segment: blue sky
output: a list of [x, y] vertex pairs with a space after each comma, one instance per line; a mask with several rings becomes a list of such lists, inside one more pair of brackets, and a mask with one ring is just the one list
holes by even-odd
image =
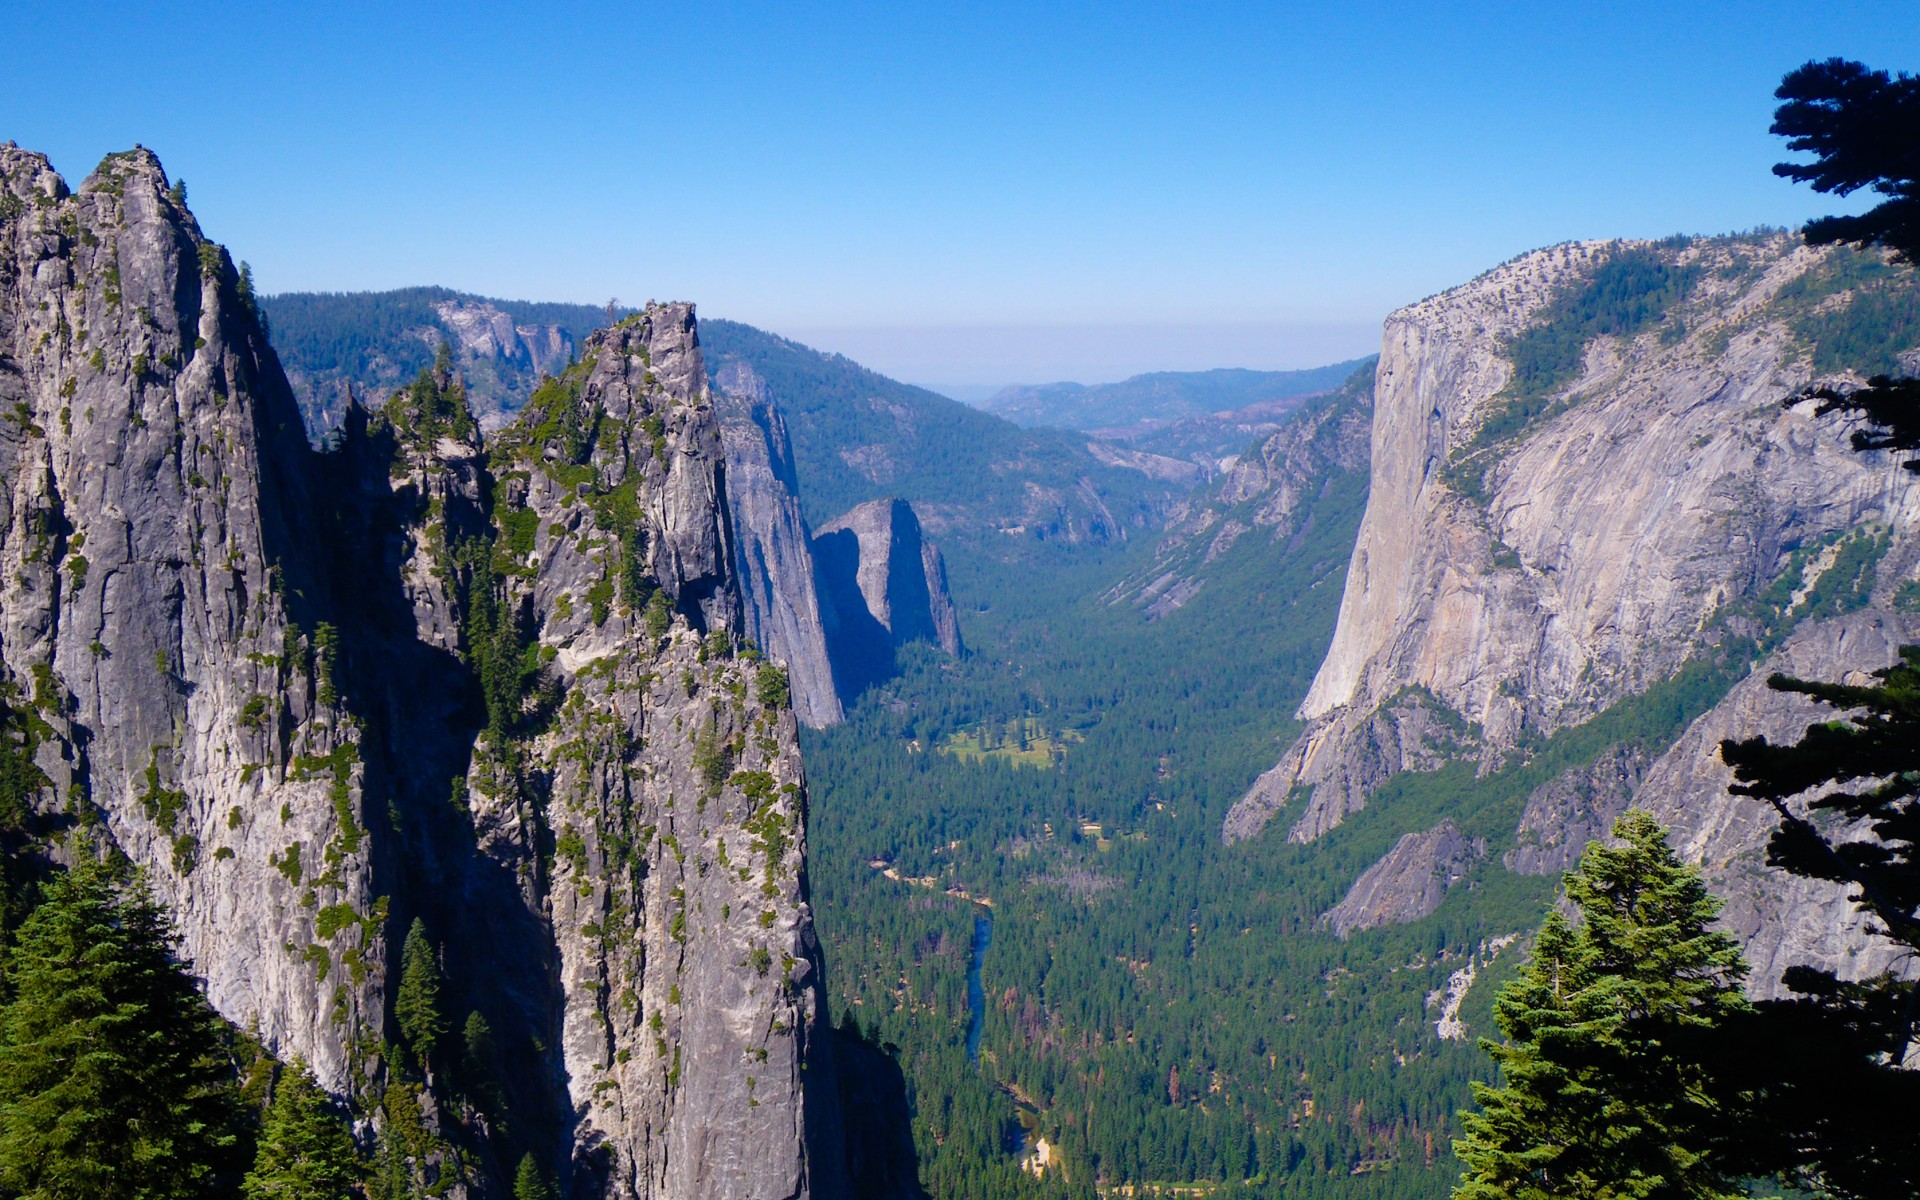
[[1892, 69], [1920, 70], [1920, 5], [1901, 3], [1517, 3], [826, 5], [724, 3], [494, 5], [135, 5], [31, 1], [11, 14], [0, 136], [48, 153], [74, 183], [105, 153], [141, 141], [187, 182], [204, 227], [252, 265], [266, 290], [363, 289], [432, 282], [497, 296], [593, 301], [673, 298], [845, 352], [901, 377], [938, 384], [1115, 378], [1144, 369], [1304, 366], [1368, 351], [1381, 316], [1529, 248], [1572, 238], [1708, 232], [1801, 221], [1833, 204], [1768, 174], [1783, 147], [1766, 133], [1778, 77], [1807, 58], [1843, 55]]

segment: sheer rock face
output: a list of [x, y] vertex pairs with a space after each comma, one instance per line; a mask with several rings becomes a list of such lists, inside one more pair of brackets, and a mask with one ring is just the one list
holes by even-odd
[[[354, 926], [328, 941], [314, 937], [315, 911], [340, 902], [366, 912], [373, 900], [357, 732], [341, 705], [317, 622], [326, 612], [319, 549], [305, 523], [313, 507], [297, 410], [227, 260], [170, 193], [158, 161], [144, 150], [111, 157], [72, 195], [43, 157], [0, 145], [0, 503], [0, 653], [13, 706], [31, 704], [52, 729], [39, 745], [39, 763], [53, 781], [48, 818], [58, 826], [95, 821], [147, 874], [177, 920], [184, 946], [215, 1005], [287, 1055], [303, 1055], [332, 1087], [344, 1086], [350, 1067], [345, 1031], [378, 1017], [384, 951], [378, 930]], [[317, 944], [358, 957], [363, 977], [338, 967], [321, 983], [301, 948]]]
[[1403, 835], [1389, 853], [1363, 873], [1344, 898], [1321, 918], [1342, 939], [1359, 930], [1416, 920], [1437, 911], [1449, 886], [1463, 878], [1467, 869], [1486, 853], [1485, 840], [1465, 838], [1452, 821], [1445, 821], [1431, 830]]
[[[404, 395], [378, 413], [350, 411], [336, 452], [308, 447], [292, 395], [224, 251], [206, 241], [147, 151], [115, 156], [72, 195], [44, 159], [0, 148], [0, 679], [11, 724], [29, 728], [51, 786], [36, 800], [43, 834], [74, 830], [115, 844], [147, 872], [216, 1008], [284, 1058], [304, 1057], [328, 1088], [367, 1104], [400, 1066], [381, 1059], [399, 931], [419, 917], [442, 954], [451, 1024], [481, 1012], [503, 1043], [501, 1090], [515, 1116], [514, 1155], [531, 1144], [578, 1196], [727, 1197], [835, 1194], [847, 1179], [830, 1062], [813, 1054], [821, 972], [805, 889], [804, 792], [793, 713], [768, 665], [733, 648], [744, 619], [720, 445], [689, 305], [655, 307], [601, 336], [490, 457], [461, 403], [427, 421]], [[470, 1173], [435, 1155], [444, 1195], [502, 1195], [513, 1164], [494, 1160], [485, 1119], [445, 1090], [445, 1063], [422, 1111], [430, 1127], [469, 1150]], [[495, 578], [523, 682], [507, 684], [518, 710], [487, 717], [475, 612]]]
[[799, 488], [785, 422], [763, 379], [744, 362], [729, 361], [715, 377], [716, 397], [746, 636], [789, 670], [795, 711], [802, 722], [817, 729], [838, 723], [860, 690], [893, 674], [897, 648], [922, 639], [958, 656], [962, 648], [956, 613], [947, 586], [944, 561], [906, 500], [882, 500], [860, 505], [814, 535], [800, 513]]
[[[564, 432], [515, 444], [503, 498], [539, 518], [525, 556], [512, 561], [509, 593], [525, 606], [554, 665], [557, 713], [531, 749], [533, 771], [548, 780], [545, 818], [556, 846], [546, 899], [563, 999], [559, 1044], [576, 1125], [576, 1163], [593, 1164], [598, 1146], [612, 1150], [597, 1184], [616, 1197], [796, 1196], [809, 1191], [802, 1067], [818, 1009], [819, 961], [804, 891], [804, 792], [793, 712], [765, 701], [761, 678], [773, 668], [730, 648], [741, 614], [724, 505], [721, 436], [707, 393], [689, 305], [655, 307], [588, 342], [581, 378], [558, 403], [529, 415]], [[515, 867], [535, 857], [509, 807], [520, 803], [498, 758], [481, 754], [468, 781], [492, 856]], [[676, 615], [630, 591], [595, 611], [594, 589], [622, 572], [622, 554], [639, 551]], [[631, 495], [641, 516], [637, 542], [588, 496], [577, 466], [590, 465], [599, 495]], [[566, 427], [581, 429], [594, 449], [579, 463], [567, 447]]]
[[[1802, 352], [1764, 308], [1774, 293], [1818, 263], [1822, 255], [1781, 241], [1754, 248], [1752, 276], [1725, 280], [1709, 269], [1688, 309], [1685, 338], [1670, 346], [1651, 332], [1626, 345], [1604, 337], [1590, 346], [1571, 408], [1540, 421], [1502, 451], [1486, 474], [1484, 502], [1462, 493], [1446, 471], [1496, 410], [1511, 369], [1499, 349], [1563, 283], [1578, 279], [1607, 247], [1598, 244], [1542, 250], [1388, 318], [1378, 379], [1369, 506], [1354, 552], [1335, 639], [1300, 713], [1310, 726], [1287, 756], [1296, 766], [1260, 788], [1233, 818], [1242, 833], [1258, 827], [1293, 787], [1355, 776], [1356, 737], [1387, 697], [1419, 685], [1482, 731], [1487, 762], [1531, 736], [1573, 724], [1671, 674], [1714, 635], [1709, 617], [1771, 582], [1791, 550], [1828, 532], [1879, 522], [1910, 530], [1920, 490], [1887, 458], [1856, 455], [1837, 421], [1814, 422], [1808, 408], [1781, 410], [1778, 400], [1809, 379]], [[1364, 788], [1316, 785], [1300, 837], [1316, 836], [1365, 802]]]
[[751, 368], [737, 361], [728, 364], [715, 375], [716, 401], [725, 453], [727, 494], [735, 525], [735, 542], [747, 637], [771, 656], [785, 664], [791, 676], [795, 711], [803, 723], [816, 729], [836, 724], [845, 716], [840, 695], [836, 693], [816, 585], [810, 533], [800, 511], [797, 480], [785, 422], [762, 380]]
[[955, 610], [947, 585], [944, 561], [937, 548], [925, 538], [913, 508], [903, 499], [886, 499], [863, 503], [824, 527], [813, 538], [813, 552], [821, 588], [828, 643], [841, 696], [849, 696], [892, 673], [895, 650], [915, 640], [931, 642], [956, 657], [963, 649]]
[[[1840, 419], [1815, 420], [1808, 405], [1785, 409], [1780, 401], [1811, 378], [1806, 352], [1772, 304], [1783, 287], [1825, 264], [1827, 254], [1784, 237], [1765, 242], [1698, 241], [1678, 250], [1678, 262], [1700, 268], [1691, 293], [1664, 324], [1631, 340], [1601, 336], [1585, 346], [1582, 372], [1551, 409], [1466, 467], [1483, 426], [1506, 406], [1506, 340], [1537, 320], [1554, 294], [1587, 278], [1612, 245], [1570, 245], [1530, 254], [1387, 319], [1377, 379], [1369, 504], [1351, 560], [1336, 636], [1300, 712], [1308, 727], [1233, 811], [1224, 828], [1228, 841], [1254, 835], [1285, 806], [1298, 812], [1288, 836], [1308, 842], [1339, 824], [1391, 775], [1438, 764], [1406, 748], [1428, 744], [1421, 729], [1409, 729], [1399, 701], [1415, 688], [1470, 730], [1460, 746], [1444, 755], [1498, 767], [1532, 743], [1644, 690], [1743, 630], [1742, 607], [1795, 568], [1809, 584], [1823, 566], [1794, 559], [1846, 530], [1892, 530], [1875, 597], [1881, 620], [1894, 585], [1912, 575], [1920, 520], [1920, 482], [1885, 455], [1856, 454]], [[1563, 796], [1535, 795], [1515, 869], [1555, 870], [1628, 795], [1688, 828], [1687, 849], [1735, 899], [1727, 917], [1755, 948], [1757, 985], [1787, 957], [1865, 960], [1854, 924], [1838, 905], [1820, 911], [1762, 863], [1768, 815], [1750, 802], [1725, 796], [1722, 779], [1658, 764], [1635, 786], [1630, 764], [1597, 764], [1626, 778], [1564, 782]], [[1809, 662], [1816, 675], [1859, 665], [1858, 655]], [[1716, 713], [1731, 731], [1739, 689]]]

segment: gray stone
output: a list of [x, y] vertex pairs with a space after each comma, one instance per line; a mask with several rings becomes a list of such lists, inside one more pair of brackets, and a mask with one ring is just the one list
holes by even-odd
[[964, 652], [957, 617], [947, 584], [944, 559], [924, 534], [911, 504], [896, 498], [866, 502], [829, 523], [815, 534], [812, 545], [829, 647], [839, 693], [846, 698], [893, 674], [896, 650], [913, 641], [930, 642], [953, 656]]
[[[840, 1099], [821, 1020], [821, 963], [805, 892], [805, 794], [794, 713], [761, 685], [766, 663], [737, 649], [745, 618], [721, 446], [690, 305], [655, 306], [594, 339], [558, 397], [486, 446], [470, 415], [348, 409], [334, 453], [309, 448], [292, 393], [226, 258], [179, 204], [151, 153], [112, 156], [73, 194], [42, 158], [5, 144], [0, 161], [0, 675], [47, 724], [36, 757], [55, 785], [35, 801], [43, 820], [117, 846], [145, 870], [214, 1006], [283, 1058], [304, 1057], [327, 1088], [367, 1105], [392, 1075], [389, 961], [411, 920], [421, 919], [444, 959], [450, 996], [486, 1015], [507, 1049], [499, 1082], [523, 1127], [569, 1175], [572, 1196], [682, 1197], [841, 1195], [854, 1174]], [[495, 577], [509, 615], [540, 659], [510, 741], [496, 741], [479, 702], [474, 616]], [[479, 1142], [423, 1164], [449, 1197], [503, 1194], [512, 1168]], [[423, 1119], [457, 1143], [486, 1122], [437, 1087], [422, 1098]], [[505, 337], [490, 319], [474, 336]]]
[[1486, 854], [1484, 839], [1467, 839], [1450, 820], [1423, 832], [1405, 834], [1388, 853], [1366, 870], [1339, 903], [1320, 919], [1342, 939], [1357, 931], [1416, 920], [1437, 911], [1450, 886], [1460, 881], [1474, 862]]
[[[1806, 355], [1768, 306], [1779, 289], [1819, 268], [1829, 255], [1785, 234], [1765, 241], [1698, 240], [1678, 252], [1702, 271], [1672, 330], [1596, 340], [1558, 406], [1466, 469], [1478, 432], [1503, 406], [1512, 368], [1501, 349], [1565, 284], [1580, 279], [1613, 244], [1571, 244], [1529, 254], [1387, 319], [1377, 379], [1369, 505], [1353, 552], [1336, 635], [1299, 714], [1308, 726], [1227, 817], [1225, 839], [1252, 837], [1283, 807], [1298, 810], [1289, 836], [1302, 842], [1325, 835], [1398, 771], [1427, 769], [1433, 759], [1404, 749], [1425, 744], [1431, 713], [1399, 703], [1414, 688], [1466, 722], [1474, 737], [1443, 755], [1493, 770], [1544, 739], [1660, 682], [1744, 628], [1741, 608], [1783, 573], [1796, 550], [1848, 531], [1891, 530], [1872, 607], [1836, 626], [1800, 629], [1784, 649], [1795, 670], [1819, 677], [1888, 661], [1901, 619], [1887, 611], [1890, 593], [1920, 559], [1920, 481], [1885, 455], [1856, 453], [1845, 421], [1779, 402], [1810, 379]], [[1762, 665], [1672, 747], [1646, 747], [1653, 766], [1617, 756], [1555, 781], [1531, 796], [1511, 866], [1544, 872], [1562, 868], [1630, 797], [1676, 827], [1676, 841], [1730, 900], [1724, 921], [1744, 938], [1763, 994], [1792, 960], [1870, 972], [1886, 961], [1844, 898], [1764, 866], [1767, 811], [1725, 794], [1725, 770], [1712, 755], [1718, 737], [1780, 724]], [[1804, 588], [1825, 568], [1817, 556], [1798, 580]]]
[[1607, 837], [1614, 822], [1628, 810], [1649, 762], [1647, 750], [1636, 742], [1605, 751], [1595, 762], [1568, 770], [1530, 793], [1516, 835], [1516, 845], [1503, 856], [1503, 864], [1517, 873], [1531, 875], [1559, 874], [1573, 868], [1589, 842]]
[[787, 666], [792, 682], [795, 709], [802, 723], [818, 729], [838, 723], [844, 715], [841, 697], [836, 693], [816, 587], [810, 533], [801, 514], [796, 477], [785, 422], [761, 378], [746, 364], [735, 361], [724, 366], [715, 376], [715, 401], [725, 450], [727, 495], [735, 526], [737, 568], [745, 602], [745, 632], [764, 651]]

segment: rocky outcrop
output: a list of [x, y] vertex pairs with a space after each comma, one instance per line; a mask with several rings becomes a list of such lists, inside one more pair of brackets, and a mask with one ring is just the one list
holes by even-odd
[[[582, 365], [537, 396], [526, 421], [504, 433], [495, 454], [510, 461], [498, 499], [514, 517], [502, 522], [507, 608], [527, 613], [541, 657], [550, 659], [548, 724], [514, 752], [490, 732], [467, 780], [483, 852], [519, 870], [538, 860], [528, 828], [544, 823], [555, 849], [543, 907], [551, 924], [563, 1002], [557, 1047], [576, 1116], [574, 1159], [609, 1196], [798, 1196], [810, 1187], [802, 1065], [818, 1012], [818, 955], [804, 892], [804, 787], [783, 672], [733, 644], [742, 616], [725, 503], [720, 429], [709, 401], [689, 305], [653, 307], [589, 341]], [[531, 537], [511, 536], [520, 512]]]
[[[1308, 722], [1281, 762], [1251, 789], [1226, 820], [1228, 841], [1253, 836], [1282, 809], [1294, 813], [1289, 836], [1310, 842], [1331, 830], [1395, 775], [1465, 759], [1484, 773], [1516, 767], [1555, 735], [1675, 677], [1684, 663], [1744, 674], [1753, 638], [1818, 677], [1889, 659], [1893, 632], [1875, 641], [1847, 622], [1891, 631], [1889, 596], [1912, 575], [1920, 537], [1920, 485], [1886, 456], [1855, 453], [1840, 420], [1815, 420], [1809, 406], [1780, 405], [1811, 377], [1808, 333], [1795, 313], [1830, 310], [1848, 301], [1833, 254], [1802, 247], [1795, 238], [1711, 239], [1659, 247], [1619, 243], [1568, 245], [1521, 258], [1389, 318], [1383, 336], [1371, 454], [1371, 496], [1353, 553], [1337, 633], [1299, 715]], [[1789, 960], [1871, 969], [1880, 960], [1845, 904], [1763, 866], [1764, 807], [1728, 795], [1711, 751], [1715, 738], [1769, 727], [1755, 673], [1673, 745], [1638, 745], [1630, 737], [1535, 789], [1505, 858], [1518, 872], [1560, 870], [1629, 801], [1653, 808], [1729, 898], [1728, 925], [1742, 934], [1755, 961], [1755, 988], [1768, 989]], [[1632, 252], [1686, 283], [1633, 335], [1588, 337], [1576, 371], [1544, 393], [1525, 393], [1509, 358], [1521, 333], [1544, 322], [1574, 322], [1583, 289], [1615, 256]], [[1855, 630], [1827, 655], [1815, 651], [1840, 634], [1805, 624], [1868, 602], [1836, 628]], [[1436, 713], [1446, 713], [1452, 745], [1432, 741]]]
[[903, 499], [866, 502], [823, 527], [812, 539], [829, 645], [839, 692], [848, 697], [893, 673], [895, 650], [913, 641], [927, 641], [956, 657], [963, 650], [955, 609], [948, 590], [944, 562], [937, 548], [924, 538], [914, 509]]
[[1822, 254], [1779, 239], [1693, 243], [1675, 254], [1701, 274], [1691, 297], [1666, 325], [1627, 342], [1601, 337], [1588, 346], [1583, 370], [1554, 408], [1489, 451], [1475, 439], [1504, 408], [1511, 369], [1502, 349], [1561, 290], [1577, 286], [1615, 246], [1596, 243], [1537, 252], [1388, 318], [1379, 365], [1371, 489], [1333, 643], [1300, 713], [1310, 723], [1280, 770], [1241, 802], [1229, 824], [1237, 837], [1261, 826], [1297, 786], [1312, 792], [1295, 837], [1314, 838], [1364, 804], [1372, 775], [1353, 769], [1381, 703], [1406, 686], [1423, 686], [1482, 732], [1481, 761], [1490, 763], [1523, 741], [1576, 723], [1665, 677], [1725, 632], [1713, 619], [1777, 579], [1793, 551], [1828, 535], [1878, 522], [1911, 531], [1920, 491], [1888, 460], [1854, 454], [1840, 425], [1777, 402], [1809, 378], [1803, 350], [1770, 305], [1784, 287], [1822, 265]]
[[[1647, 771], [1633, 797], [1670, 828], [1673, 844], [1686, 860], [1702, 864], [1716, 892], [1728, 901], [1720, 922], [1741, 940], [1751, 968], [1751, 991], [1764, 996], [1781, 994], [1780, 975], [1789, 966], [1804, 963], [1857, 979], [1892, 968], [1911, 969], [1891, 943], [1866, 934], [1843, 886], [1791, 876], [1764, 866], [1764, 848], [1777, 821], [1768, 805], [1725, 794], [1733, 776], [1717, 752], [1722, 740], [1763, 735], [1777, 742], [1792, 742], [1811, 724], [1834, 719], [1834, 711], [1799, 696], [1769, 689], [1765, 681], [1775, 671], [1802, 678], [1866, 683], [1868, 672], [1894, 663], [1898, 646], [1920, 641], [1920, 618], [1871, 610], [1805, 625], [1710, 711], [1696, 720]], [[1912, 574], [1910, 561], [1887, 573], [1895, 580]]]
[[[1454, 759], [1472, 754], [1480, 744], [1478, 732], [1425, 689], [1410, 688], [1387, 701], [1352, 729], [1343, 731], [1343, 753], [1323, 759], [1324, 745], [1304, 736], [1296, 741], [1279, 764], [1261, 775], [1225, 820], [1224, 835], [1231, 842], [1257, 835], [1269, 815], [1289, 804], [1296, 788], [1313, 796], [1308, 787], [1321, 787], [1352, 795], [1367, 796], [1398, 773], [1435, 771]], [[1309, 805], [1290, 835], [1296, 841], [1311, 841], [1327, 831], [1345, 814], [1323, 806]], [[1310, 764], [1325, 772], [1310, 785], [1302, 783]]]
[[734, 523], [737, 564], [744, 600], [745, 632], [752, 642], [786, 665], [792, 682], [794, 707], [802, 722], [816, 729], [839, 723], [845, 712], [836, 691], [817, 591], [810, 533], [801, 512], [797, 479], [785, 422], [761, 378], [746, 363], [731, 362], [715, 374], [716, 399], [726, 462], [726, 489]]
[[1320, 919], [1342, 939], [1356, 931], [1415, 920], [1437, 911], [1449, 887], [1462, 880], [1468, 868], [1487, 851], [1483, 840], [1465, 838], [1452, 821], [1443, 821], [1438, 827], [1402, 836], [1388, 854], [1366, 870], [1342, 899]]
[[356, 922], [326, 939], [315, 930], [320, 914], [342, 905], [359, 914], [377, 906], [360, 731], [342, 701], [322, 545], [310, 518], [321, 508], [297, 411], [224, 251], [206, 240], [148, 151], [111, 156], [72, 194], [45, 157], [0, 145], [0, 574], [0, 649], [10, 706], [30, 704], [45, 731], [29, 741], [51, 784], [39, 801], [44, 831], [94, 828], [146, 869], [216, 1007], [285, 1055], [304, 1057], [328, 1086], [341, 1091], [364, 1059], [353, 1032], [381, 1026], [387, 947], [385, 929]]
[[[805, 887], [805, 795], [788, 674], [739, 643], [745, 616], [721, 445], [689, 305], [652, 306], [588, 343], [583, 360], [537, 391], [527, 418], [487, 440], [452, 375], [437, 373], [378, 410], [348, 409], [333, 452], [316, 454], [231, 259], [203, 235], [150, 153], [112, 156], [73, 194], [42, 158], [5, 145], [0, 160], [0, 713], [49, 783], [33, 801], [45, 853], [111, 843], [145, 869], [216, 1009], [351, 1101], [415, 1187], [454, 1197], [502, 1195], [521, 1154], [531, 1153], [576, 1196], [693, 1197], [840, 1195], [858, 1173], [837, 1108], [846, 1093], [821, 1045], [820, 964]], [[441, 995], [466, 1051], [408, 1044], [389, 1016], [400, 938], [417, 925], [446, 971]]]
[[1643, 779], [1650, 758], [1645, 747], [1636, 741], [1613, 747], [1591, 763], [1573, 767], [1529, 794], [1516, 835], [1516, 844], [1503, 857], [1504, 864], [1515, 873], [1531, 875], [1556, 875], [1573, 868], [1589, 841], [1607, 837], [1615, 821], [1626, 812]]
[[432, 306], [456, 353], [469, 360], [491, 362], [539, 374], [557, 374], [571, 363], [575, 349], [572, 337], [561, 327], [549, 324], [516, 324], [511, 317], [491, 303], [445, 300]]
[[1115, 466], [1137, 471], [1150, 478], [1188, 489], [1205, 481], [1207, 473], [1202, 466], [1190, 461], [1126, 447], [1098, 440], [1090, 440], [1087, 444], [1087, 451], [1094, 459], [1108, 466]]

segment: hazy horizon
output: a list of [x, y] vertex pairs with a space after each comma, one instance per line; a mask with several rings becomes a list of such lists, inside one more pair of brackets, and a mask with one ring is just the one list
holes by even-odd
[[819, 350], [842, 354], [874, 371], [975, 405], [1002, 387], [1069, 382], [1092, 385], [1118, 382], [1141, 374], [1235, 368], [1268, 371], [1303, 370], [1373, 354], [1379, 349], [1380, 323], [1333, 324], [1241, 323], [1124, 324], [1072, 326], [961, 326], [909, 328], [772, 328], [768, 330]]
[[108, 0], [97, 6], [27, 6], [15, 35], [60, 52], [19, 57], [0, 100], [0, 136], [45, 153], [76, 184], [105, 153], [145, 143], [182, 179], [207, 233], [251, 264], [263, 292], [386, 289], [428, 280], [505, 298], [674, 298], [853, 357], [893, 376], [951, 387], [1119, 378], [1148, 369], [1311, 366], [1370, 351], [1382, 315], [1530, 249], [1570, 240], [1793, 226], [1834, 205], [1769, 173], [1785, 149], [1768, 131], [1778, 79], [1808, 58], [1838, 55], [1895, 65], [1920, 59], [1920, 31], [1907, 4], [1734, 3], [1456, 11], [1414, 3], [1350, 6], [974, 5], [961, 10], [859, 5], [817, 12], [762, 5], [571, 9], [565, 18], [487, 2], [442, 10], [347, 3], [307, 12], [210, 3], [182, 21], [174, 12]]

